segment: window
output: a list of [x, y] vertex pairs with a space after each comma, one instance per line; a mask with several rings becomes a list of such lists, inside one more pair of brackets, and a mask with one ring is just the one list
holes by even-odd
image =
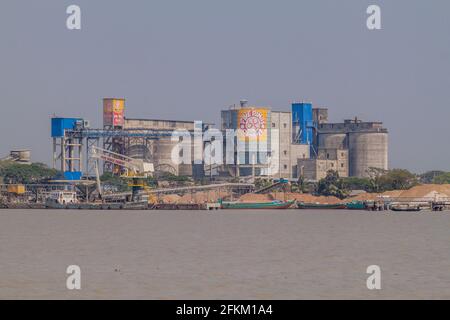
[[283, 125], [284, 128], [287, 128], [287, 124], [285, 122]]
[[331, 167], [334, 167], [334, 163], [331, 163]]
[[287, 151], [285, 149], [284, 154], [285, 155], [287, 155]]
[[275, 128], [276, 126], [276, 124], [274, 123], [272, 123], [272, 128]]
[[344, 168], [344, 163], [341, 163], [341, 168]]
[[327, 153], [326, 156], [327, 159], [331, 158], [330, 157], [329, 153]]
[[285, 165], [283, 166], [285, 170], [287, 169], [287, 165]]

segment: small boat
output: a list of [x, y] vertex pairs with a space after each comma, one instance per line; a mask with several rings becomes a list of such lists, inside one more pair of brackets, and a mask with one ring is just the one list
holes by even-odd
[[337, 204], [317, 203], [305, 203], [301, 202], [296, 204], [299, 209], [346, 209], [346, 204]]
[[405, 205], [407, 206], [401, 205], [393, 205], [395, 206], [391, 206], [391, 210], [397, 212], [418, 212], [422, 210], [423, 209], [419, 206], [415, 206]]
[[221, 207], [223, 209], [286, 209], [290, 207], [294, 204], [295, 200], [285, 201], [273, 200], [275, 201], [265, 202], [240, 202], [238, 201], [234, 202], [230, 202], [220, 201]]
[[364, 201], [354, 201], [346, 203], [346, 209], [353, 210], [363, 210], [367, 209], [367, 207]]

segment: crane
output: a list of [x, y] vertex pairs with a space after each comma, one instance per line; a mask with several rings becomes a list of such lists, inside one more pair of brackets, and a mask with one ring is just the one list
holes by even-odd
[[96, 146], [92, 146], [91, 152], [91, 156], [97, 160], [95, 163], [95, 167], [97, 183], [97, 187], [100, 198], [102, 195], [101, 190], [98, 159], [111, 163], [120, 167], [123, 171], [122, 177], [131, 179], [131, 183], [129, 183], [133, 191], [133, 199], [135, 199], [140, 191], [145, 188], [144, 178], [145, 179], [152, 176], [154, 172], [154, 168], [153, 164], [140, 159], [133, 158], [114, 152]]

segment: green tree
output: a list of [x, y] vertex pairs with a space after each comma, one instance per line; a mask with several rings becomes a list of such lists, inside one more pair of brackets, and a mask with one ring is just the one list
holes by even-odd
[[373, 192], [374, 190], [374, 184], [369, 178], [349, 177], [345, 177], [347, 178], [342, 178], [345, 189], [350, 190], [363, 190], [367, 192]]
[[26, 164], [21, 164], [13, 162], [2, 162], [0, 166], [0, 176], [2, 176], [5, 183], [20, 184], [32, 184], [44, 182], [50, 179], [55, 178], [58, 172], [57, 170], [48, 168], [45, 164], [40, 163]]
[[291, 186], [291, 188], [293, 192], [306, 193], [312, 193], [315, 191], [317, 186], [312, 182], [308, 181], [303, 175], [300, 175], [296, 183], [292, 183]]
[[418, 180], [417, 176], [407, 170], [403, 169], [394, 169], [389, 171], [384, 175], [379, 178], [379, 183], [382, 190], [404, 190], [409, 189], [418, 184]]
[[434, 177], [432, 182], [436, 184], [450, 184], [450, 172], [446, 172]]
[[404, 169], [398, 169], [386, 170], [375, 168], [370, 168], [368, 171], [371, 192], [381, 192], [391, 190], [404, 190], [409, 189], [419, 183], [418, 177], [414, 174]]
[[318, 184], [317, 191], [319, 195], [328, 196], [334, 196], [342, 199], [348, 196], [348, 191], [345, 187], [345, 183], [339, 176], [338, 171], [331, 170], [327, 172], [326, 177], [320, 180]]
[[434, 171], [429, 171], [422, 174], [419, 177], [420, 182], [425, 184], [436, 183], [435, 180], [435, 178], [437, 178], [442, 175], [445, 175], [446, 173], [447, 172], [436, 170], [432, 170]]

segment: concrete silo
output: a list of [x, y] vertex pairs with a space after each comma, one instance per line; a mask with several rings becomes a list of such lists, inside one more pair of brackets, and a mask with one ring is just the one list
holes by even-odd
[[349, 152], [350, 176], [365, 177], [369, 176], [367, 170], [370, 168], [377, 168], [387, 170], [388, 168], [388, 133], [385, 131], [373, 132], [355, 131], [349, 133]]
[[336, 132], [338, 133], [320, 133], [318, 136], [318, 144], [320, 148], [329, 149], [347, 149], [348, 142], [347, 139], [347, 135], [346, 133], [342, 133]]
[[[175, 163], [172, 158], [172, 152], [176, 147], [178, 143], [170, 140], [170, 138], [166, 138], [164, 139], [160, 139], [154, 142], [153, 148], [153, 152], [154, 156], [153, 159], [156, 171], [167, 172], [177, 175], [179, 174], [179, 164]], [[192, 176], [192, 169], [190, 174]]]

